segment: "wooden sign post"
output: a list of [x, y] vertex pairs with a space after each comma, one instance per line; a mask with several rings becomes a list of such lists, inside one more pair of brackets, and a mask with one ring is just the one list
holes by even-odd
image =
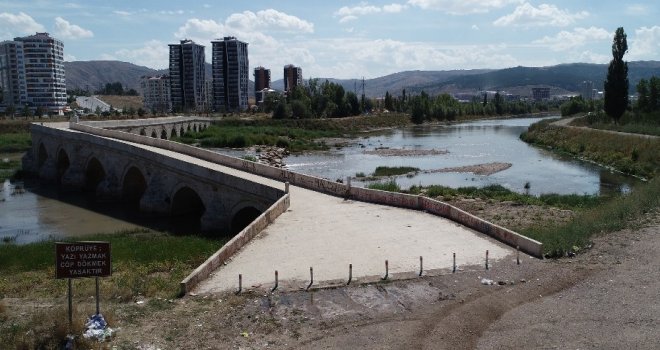
[[56, 279], [68, 278], [68, 308], [69, 326], [72, 325], [72, 278], [96, 277], [96, 314], [100, 314], [99, 303], [99, 284], [98, 277], [102, 277], [111, 276], [112, 271], [111, 264], [111, 248], [109, 242], [99, 242], [85, 241], [81, 242], [59, 242], [55, 243], [56, 257]]

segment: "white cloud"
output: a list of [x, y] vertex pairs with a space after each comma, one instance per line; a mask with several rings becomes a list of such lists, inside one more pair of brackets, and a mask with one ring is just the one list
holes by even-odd
[[588, 43], [610, 39], [614, 35], [603, 28], [592, 27], [588, 28], [576, 28], [572, 31], [562, 31], [553, 37], [547, 36], [541, 39], [533, 41], [534, 44], [540, 44], [545, 45], [554, 51], [564, 51], [583, 46]]
[[69, 54], [65, 53], [64, 56], [64, 61], [69, 62], [75, 61], [77, 60], [76, 56]]
[[611, 55], [601, 54], [590, 51], [584, 51], [572, 60], [576, 62], [602, 64], [607, 63], [612, 59]]
[[105, 53], [100, 55], [100, 59], [107, 60], [117, 60], [130, 62], [139, 65], [159, 69], [167, 68], [169, 64], [169, 49], [167, 44], [157, 40], [152, 40], [147, 42], [141, 47], [130, 49], [122, 49], [109, 54]]
[[628, 60], [657, 60], [660, 55], [660, 26], [654, 26], [652, 27], [642, 27], [635, 30], [635, 37], [629, 41], [629, 51]]
[[93, 32], [89, 30], [83, 28], [77, 25], [72, 24], [61, 17], [55, 17], [55, 35], [63, 38], [70, 39], [76, 39], [89, 38], [93, 37]]
[[501, 17], [493, 22], [495, 26], [520, 26], [524, 27], [545, 26], [551, 26], [562, 27], [567, 26], [573, 23], [577, 20], [585, 18], [590, 15], [587, 11], [582, 11], [575, 13], [571, 13], [567, 10], [561, 10], [554, 5], [542, 4], [536, 7], [526, 2], [517, 7], [512, 14]]
[[346, 6], [342, 7], [334, 13], [334, 17], [340, 17], [339, 23], [345, 23], [356, 19], [360, 16], [370, 15], [380, 13], [399, 13], [405, 10], [408, 6], [404, 4], [400, 4], [394, 3], [380, 7], [378, 6], [370, 5], [366, 3], [361, 4], [356, 6], [350, 7]]
[[28, 34], [33, 34], [37, 32], [44, 32], [45, 30], [44, 26], [38, 23], [30, 16], [22, 12], [16, 14], [4, 12], [0, 14], [0, 34], [3, 37], [9, 38], [14, 36]]
[[163, 10], [159, 11], [159, 14], [164, 15], [181, 15], [185, 13], [185, 11], [183, 10]]
[[419, 7], [426, 10], [435, 10], [455, 15], [461, 15], [477, 13], [486, 13], [494, 9], [506, 7], [507, 5], [521, 3], [523, 0], [409, 0], [408, 4]]
[[120, 16], [130, 16], [134, 13], [130, 12], [121, 10], [116, 10], [112, 12]]
[[471, 29], [476, 31], [480, 30], [479, 26], [475, 24], [474, 23], [471, 27]]
[[314, 24], [294, 16], [272, 9], [267, 9], [255, 13], [250, 11], [245, 11], [241, 13], [235, 13], [229, 16], [225, 22], [226, 26], [240, 30], [282, 30], [292, 32], [314, 33]]

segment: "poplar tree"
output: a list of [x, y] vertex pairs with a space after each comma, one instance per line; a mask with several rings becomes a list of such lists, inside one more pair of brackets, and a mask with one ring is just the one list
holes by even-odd
[[604, 104], [605, 112], [617, 123], [627, 108], [629, 100], [628, 91], [629, 86], [628, 75], [628, 67], [627, 62], [623, 61], [623, 55], [628, 51], [627, 38], [622, 27], [619, 27], [615, 33], [612, 46], [612, 52], [613, 58], [609, 64], [607, 77], [604, 83]]

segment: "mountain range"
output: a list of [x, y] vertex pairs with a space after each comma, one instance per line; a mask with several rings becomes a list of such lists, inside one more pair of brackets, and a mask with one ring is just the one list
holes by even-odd
[[[367, 97], [383, 97], [387, 91], [396, 96], [400, 95], [403, 89], [410, 93], [426, 92], [433, 95], [440, 93], [464, 93], [468, 94], [486, 90], [493, 91], [505, 91], [513, 94], [524, 95], [531, 94], [530, 87], [542, 86], [551, 88], [553, 94], [579, 93], [582, 82], [587, 80], [594, 82], [594, 88], [601, 90], [607, 73], [607, 64], [597, 64], [573, 63], [544, 67], [517, 67], [502, 69], [456, 70], [442, 71], [405, 71], [371, 79], [364, 80], [364, 92]], [[74, 61], [65, 63], [67, 89], [97, 90], [107, 83], [120, 82], [126, 89], [133, 88], [140, 91], [139, 86], [140, 77], [167, 74], [168, 70], [157, 70], [120, 61]], [[660, 61], [633, 61], [628, 63], [629, 67], [628, 74], [632, 93], [640, 79], [660, 75]], [[327, 80], [342, 85], [345, 90], [361, 94], [363, 81], [359, 79], [345, 79], [319, 78], [320, 82]], [[272, 89], [283, 90], [283, 80], [272, 81]], [[210, 78], [210, 64], [206, 64], [206, 75]], [[249, 93], [253, 95], [253, 82], [250, 80]]]

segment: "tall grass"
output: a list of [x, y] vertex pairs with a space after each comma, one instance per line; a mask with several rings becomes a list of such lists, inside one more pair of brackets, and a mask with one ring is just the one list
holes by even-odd
[[25, 151], [29, 149], [31, 145], [31, 137], [30, 133], [26, 132], [21, 132], [17, 133], [12, 133], [0, 134], [0, 153], [4, 153], [21, 152]]
[[399, 185], [393, 180], [385, 182], [378, 182], [367, 185], [367, 188], [372, 189], [385, 191], [394, 192], [401, 192], [401, 189]]
[[596, 234], [616, 231], [630, 225], [631, 221], [637, 219], [646, 213], [657, 209], [660, 205], [660, 179], [655, 178], [646, 184], [639, 186], [630, 194], [612, 199], [603, 204], [581, 212], [568, 223], [557, 227], [534, 227], [525, 229], [520, 233], [543, 242], [545, 255], [552, 257], [558, 257], [563, 256], [570, 251], [578, 250], [588, 244], [590, 238]]
[[576, 156], [589, 159], [601, 164], [613, 167], [625, 173], [636, 175], [647, 178], [651, 178], [655, 176], [660, 168], [660, 140], [633, 136], [608, 133], [604, 133], [597, 130], [590, 130], [562, 127], [551, 125], [549, 121], [542, 121], [531, 125], [527, 132], [521, 134], [521, 139], [527, 142], [547, 147]]
[[578, 209], [594, 207], [603, 202], [602, 198], [596, 195], [583, 195], [571, 194], [567, 195], [551, 194], [543, 194], [537, 197], [532, 195], [516, 193], [500, 185], [491, 185], [483, 187], [463, 187], [454, 189], [449, 187], [436, 185], [425, 187], [412, 186], [409, 190], [410, 193], [416, 194], [425, 193], [428, 197], [435, 198], [440, 197], [450, 199], [458, 196], [471, 198], [490, 199], [501, 201], [513, 201], [521, 204], [547, 206], [551, 206], [566, 209]]

